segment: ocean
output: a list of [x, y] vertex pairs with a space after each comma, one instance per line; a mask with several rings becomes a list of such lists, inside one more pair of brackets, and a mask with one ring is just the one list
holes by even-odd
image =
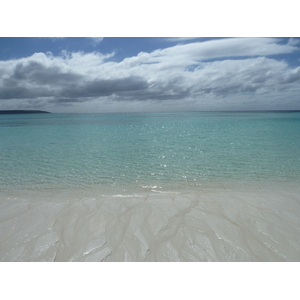
[[128, 191], [143, 192], [177, 191], [196, 189], [203, 187], [219, 187], [225, 184], [246, 183], [264, 184], [271, 181], [299, 182], [300, 176], [300, 112], [189, 112], [183, 113], [81, 114], [11, 115], [0, 116], [0, 189], [49, 190], [78, 188], [87, 189], [97, 189], [99, 193], [124, 194]]
[[[75, 114], [50, 114], [0, 115], [0, 195], [2, 211], [0, 220], [3, 224], [0, 236], [5, 243], [0, 246], [0, 259], [8, 261], [49, 260], [142, 261], [146, 260], [159, 261], [219, 261], [300, 260], [299, 228], [300, 144], [300, 112], [203, 112], [155, 113]], [[269, 240], [283, 238], [282, 243], [291, 245], [287, 252], [272, 245], [266, 246], [255, 234], [270, 236]], [[62, 238], [58, 228], [68, 228], [73, 227], [68, 236], [73, 242], [61, 244]], [[252, 235], [256, 242], [250, 243], [243, 234], [252, 226], [256, 231]], [[218, 218], [228, 216], [223, 221], [203, 218], [203, 214], [208, 212]], [[279, 219], [283, 224], [278, 235], [274, 234], [273, 221], [278, 225]], [[227, 226], [231, 227], [231, 238], [219, 232]], [[182, 218], [183, 211], [193, 220], [193, 224]], [[72, 211], [76, 212], [71, 222], [64, 223]], [[292, 242], [287, 241], [286, 231], [293, 232]], [[216, 250], [218, 240], [228, 247]], [[261, 215], [265, 206], [265, 214], [273, 208], [271, 216]], [[58, 223], [59, 211], [64, 211], [62, 218]], [[49, 224], [40, 232], [44, 220]], [[194, 216], [196, 207], [203, 209], [198, 211], [198, 217]], [[41, 208], [34, 213], [33, 204]], [[189, 232], [178, 230], [184, 225]], [[185, 254], [181, 251], [184, 247], [190, 247]], [[281, 218], [285, 209], [287, 221]], [[89, 249], [82, 250], [83, 245], [89, 245]], [[257, 245], [256, 251], [248, 249]], [[228, 224], [234, 220], [238, 225]], [[210, 231], [217, 235], [212, 238]], [[85, 238], [79, 239], [80, 232]], [[118, 234], [123, 236], [116, 241]], [[176, 208], [181, 214], [175, 214]], [[206, 245], [203, 251], [200, 245]], [[47, 247], [41, 241], [46, 241]]]

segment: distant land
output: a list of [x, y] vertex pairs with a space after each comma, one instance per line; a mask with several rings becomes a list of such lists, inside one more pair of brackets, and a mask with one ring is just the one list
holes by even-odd
[[42, 114], [49, 113], [51, 112], [36, 110], [0, 110], [0, 114]]

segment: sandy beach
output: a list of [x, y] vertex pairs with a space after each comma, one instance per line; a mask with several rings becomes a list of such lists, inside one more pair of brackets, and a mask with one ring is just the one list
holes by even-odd
[[189, 262], [222, 261], [272, 261], [300, 261], [300, 189], [295, 186], [288, 186], [269, 189], [263, 188], [253, 190], [225, 189], [188, 193], [180, 193], [97, 196], [91, 193], [83, 195], [72, 193], [57, 194], [54, 198], [46, 194], [28, 193], [27, 197], [2, 193], [2, 200], [0, 206], [0, 261], [83, 261], [87, 262], [110, 261], [122, 262], [127, 261]]

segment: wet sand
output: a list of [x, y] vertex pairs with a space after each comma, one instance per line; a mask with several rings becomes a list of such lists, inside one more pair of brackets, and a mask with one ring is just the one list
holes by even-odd
[[273, 189], [241, 190], [228, 189], [188, 193], [147, 194], [122, 196], [95, 196], [89, 195], [74, 197], [66, 194], [54, 197], [14, 197], [2, 194], [0, 204], [0, 261], [89, 261], [93, 262], [104, 261], [136, 261], [183, 262], [228, 261], [272, 261], [300, 261], [300, 188], [292, 187]]

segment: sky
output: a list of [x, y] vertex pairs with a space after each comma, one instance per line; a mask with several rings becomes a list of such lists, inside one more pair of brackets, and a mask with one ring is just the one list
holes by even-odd
[[254, 37], [211, 37], [184, 37], [73, 37], [0, 37], [0, 109], [32, 109], [45, 110], [56, 113], [124, 112], [163, 111], [252, 110], [289, 110], [300, 109], [300, 38]]

